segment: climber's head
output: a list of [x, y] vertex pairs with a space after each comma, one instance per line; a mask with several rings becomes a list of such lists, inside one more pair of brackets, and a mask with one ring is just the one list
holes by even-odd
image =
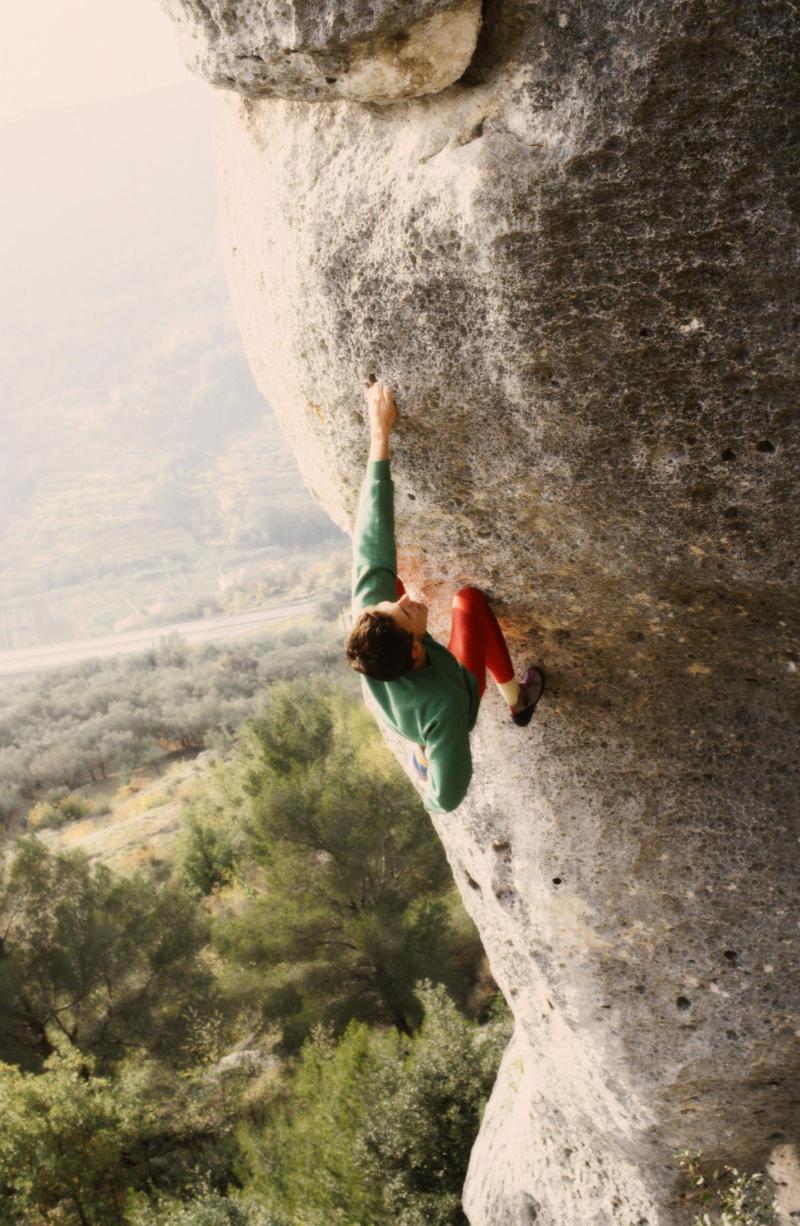
[[427, 628], [428, 607], [404, 594], [398, 601], [384, 601], [361, 612], [348, 638], [345, 649], [348, 660], [354, 669], [375, 680], [389, 681], [394, 680], [410, 670], [425, 666], [426, 656], [422, 640]]

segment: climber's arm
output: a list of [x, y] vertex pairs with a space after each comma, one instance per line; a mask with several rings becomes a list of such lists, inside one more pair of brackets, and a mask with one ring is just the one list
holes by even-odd
[[388, 384], [374, 383], [367, 391], [371, 440], [367, 470], [362, 487], [353, 538], [353, 612], [374, 605], [382, 600], [397, 600], [397, 569], [394, 524], [394, 489], [389, 467], [389, 436], [396, 419], [396, 408], [392, 391]]
[[426, 808], [447, 813], [458, 807], [466, 795], [472, 774], [472, 765], [468, 727], [460, 718], [447, 717], [437, 720], [435, 724], [427, 729], [425, 751], [428, 762], [428, 780], [424, 803]]

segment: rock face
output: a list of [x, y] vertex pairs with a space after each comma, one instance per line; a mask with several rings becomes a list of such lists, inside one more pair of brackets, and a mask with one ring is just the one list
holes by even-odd
[[[385, 105], [323, 98], [270, 68], [279, 24], [270, 7], [244, 1], [214, 10], [219, 31], [209, 76], [262, 21], [266, 58], [257, 101], [221, 93], [217, 137], [221, 200], [234, 302], [255, 376], [281, 418], [310, 486], [340, 524], [350, 525], [366, 454], [363, 381], [373, 371], [394, 383], [402, 413], [393, 454], [403, 577], [432, 601], [432, 628], [446, 636], [450, 594], [467, 581], [489, 590], [519, 662], [544, 660], [549, 691], [530, 730], [514, 729], [495, 694], [487, 695], [473, 739], [476, 776], [465, 804], [436, 821], [457, 881], [517, 1022], [474, 1152], [464, 1197], [472, 1226], [670, 1226], [692, 1220], [675, 1155], [686, 1146], [747, 1168], [781, 1161], [785, 1214], [799, 1210], [790, 1176], [800, 1138], [797, 753], [797, 227], [798, 185], [796, 17], [788, 4], [715, 0], [486, 4], [476, 50], [457, 83]], [[370, 31], [431, 19], [457, 9], [375, 2]], [[353, 46], [366, 46], [352, 10]]]

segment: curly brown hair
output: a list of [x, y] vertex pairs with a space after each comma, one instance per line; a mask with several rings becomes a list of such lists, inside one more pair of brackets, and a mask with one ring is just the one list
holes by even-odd
[[396, 679], [411, 669], [413, 662], [412, 650], [414, 639], [411, 633], [399, 627], [389, 615], [370, 609], [363, 611], [356, 620], [345, 645], [345, 653], [350, 664], [355, 670], [374, 680], [389, 681]]

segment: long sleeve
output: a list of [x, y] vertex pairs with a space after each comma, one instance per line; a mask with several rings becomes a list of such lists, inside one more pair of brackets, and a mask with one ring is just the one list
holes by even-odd
[[[477, 711], [477, 693], [475, 682], [449, 651], [426, 634], [424, 641], [429, 655], [427, 668], [411, 669], [389, 683], [362, 676], [362, 684], [388, 725], [412, 742], [425, 745], [428, 759], [428, 787], [424, 805], [429, 809], [446, 812], [456, 808], [464, 798], [472, 775], [469, 729]], [[394, 526], [394, 490], [388, 460], [369, 461], [361, 491], [353, 538], [353, 613], [380, 602], [397, 600], [397, 565]]]
[[472, 774], [472, 766], [468, 728], [463, 720], [452, 717], [437, 722], [427, 733], [425, 746], [428, 760], [428, 788], [425, 804], [426, 808], [448, 813], [459, 806], [466, 795]]
[[395, 600], [397, 596], [397, 568], [394, 523], [394, 486], [391, 478], [388, 460], [369, 461], [362, 486], [353, 539], [353, 611], [359, 610], [385, 600]]

